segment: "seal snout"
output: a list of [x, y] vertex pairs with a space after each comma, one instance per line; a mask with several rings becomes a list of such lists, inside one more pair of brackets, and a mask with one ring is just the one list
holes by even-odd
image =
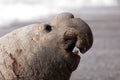
[[64, 46], [66, 50], [71, 51], [75, 48], [73, 47], [77, 47], [82, 54], [88, 51], [91, 47], [93, 43], [93, 37], [92, 32], [88, 24], [81, 19], [80, 18], [76, 18], [70, 13], [61, 13], [63, 14], [59, 14], [57, 17], [56, 15], [55, 20], [60, 23], [59, 24], [57, 27], [62, 28], [64, 31], [65, 27], [67, 29], [64, 34]]

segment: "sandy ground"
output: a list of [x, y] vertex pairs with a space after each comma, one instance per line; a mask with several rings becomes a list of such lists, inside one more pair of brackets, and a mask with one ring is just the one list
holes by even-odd
[[[120, 48], [119, 50], [120, 46], [120, 7], [111, 7], [107, 8], [103, 7], [105, 8], [91, 8], [79, 9], [72, 11], [77, 17], [80, 17], [88, 23], [91, 28], [93, 32], [94, 38], [94, 42], [93, 46], [86, 54], [82, 55], [80, 54], [82, 58], [80, 63], [79, 66], [76, 71], [74, 71], [71, 77], [71, 80], [120, 80]], [[0, 36], [1, 36], [11, 31], [16, 28], [17, 28], [15, 24], [15, 27], [8, 28], [4, 28], [0, 29]], [[22, 24], [25, 25], [27, 24]], [[19, 24], [18, 25], [19, 27]]]

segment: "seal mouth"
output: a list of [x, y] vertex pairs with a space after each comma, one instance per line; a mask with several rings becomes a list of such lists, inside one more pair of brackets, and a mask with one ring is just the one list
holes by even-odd
[[[77, 54], [82, 50], [80, 49], [76, 46], [76, 40], [71, 40], [70, 42], [72, 43], [67, 45], [69, 46], [66, 48], [66, 51], [70, 52], [75, 55], [79, 55]], [[75, 47], [79, 49], [80, 50], [74, 50]]]
[[66, 57], [67, 65], [67, 66], [70, 72], [74, 71], [74, 69], [75, 71], [80, 61], [80, 56], [78, 54], [80, 50], [74, 50], [74, 51], [72, 50], [76, 47], [77, 37], [74, 35], [67, 35], [64, 39], [64, 44], [65, 50], [67, 54], [67, 59]]
[[64, 44], [65, 50], [72, 53], [76, 55], [78, 55], [78, 52], [81, 51], [81, 48], [78, 48], [80, 49], [74, 52], [73, 51], [74, 48], [77, 47], [79, 47], [75, 45], [79, 43], [76, 42], [78, 42], [77, 35], [69, 31], [70, 32], [66, 32], [63, 39], [64, 40]]
[[[70, 70], [70, 71], [74, 71], [77, 67], [80, 61], [80, 56], [77, 54], [80, 52], [83, 54], [84, 53], [91, 47], [92, 43], [92, 37], [89, 41], [89, 37], [88, 36], [90, 35], [85, 35], [84, 33], [84, 35], [80, 33], [80, 32], [75, 29], [72, 29], [72, 28], [68, 30], [64, 33], [63, 38], [63, 45], [67, 55], [68, 55], [67, 60], [67, 64]], [[78, 49], [78, 50], [73, 51], [73, 50], [76, 46]]]
[[72, 52], [74, 48], [77, 41], [77, 36], [74, 32], [73, 34], [73, 31], [69, 30], [70, 31], [66, 31], [64, 34], [64, 39], [63, 37], [64, 42], [64, 46], [67, 51], [71, 51]]

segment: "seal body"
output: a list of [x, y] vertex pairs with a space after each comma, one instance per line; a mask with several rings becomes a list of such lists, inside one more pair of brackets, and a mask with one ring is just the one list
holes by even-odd
[[80, 60], [80, 56], [77, 53], [79, 52], [74, 52], [72, 51], [75, 46], [79, 48], [79, 50], [83, 53], [87, 51], [92, 45], [93, 41], [93, 39], [91, 31], [89, 27], [85, 22], [80, 19], [74, 18], [74, 16], [70, 13], [64, 13], [57, 15], [54, 20], [45, 23], [35, 24], [29, 25], [18, 29], [0, 38], [0, 80], [69, 80], [71, 73], [76, 69], [78, 65]]

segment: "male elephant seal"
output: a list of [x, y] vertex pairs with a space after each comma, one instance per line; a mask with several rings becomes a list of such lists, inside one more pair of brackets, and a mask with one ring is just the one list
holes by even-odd
[[77, 67], [79, 63], [80, 59], [79, 54], [78, 56], [78, 51], [72, 52], [74, 47], [77, 47], [80, 51], [81, 53], [85, 53], [87, 50], [91, 48], [93, 42], [93, 38], [92, 33], [89, 27], [84, 21], [79, 18], [74, 18], [74, 16], [70, 13], [63, 13], [58, 15], [52, 20], [53, 21], [38, 24], [34, 24], [20, 28], [0, 38], [0, 80], [69, 80], [71, 74]]

